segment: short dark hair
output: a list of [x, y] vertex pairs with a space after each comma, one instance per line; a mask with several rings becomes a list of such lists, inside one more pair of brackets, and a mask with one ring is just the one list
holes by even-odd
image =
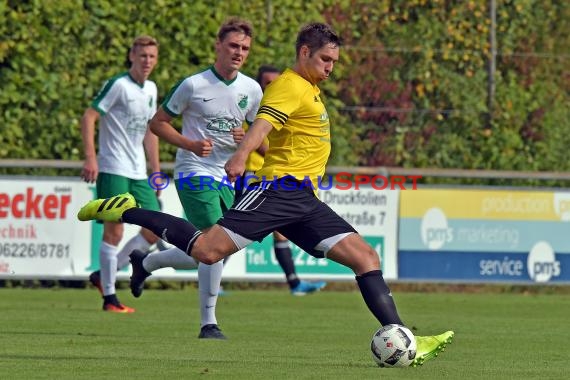
[[248, 21], [237, 17], [231, 17], [225, 21], [221, 26], [217, 34], [218, 40], [223, 41], [228, 34], [232, 32], [237, 32], [242, 33], [251, 38], [253, 35], [253, 28], [252, 24]]
[[256, 78], [257, 82], [261, 84], [261, 80], [264, 74], [267, 73], [276, 73], [280, 74], [281, 72], [277, 67], [270, 65], [263, 65], [259, 67]]
[[311, 53], [319, 49], [328, 44], [332, 44], [336, 46], [342, 46], [342, 41], [338, 34], [327, 24], [314, 22], [316, 23], [310, 23], [302, 27], [298, 34], [296, 42], [296, 53], [298, 57], [301, 47], [304, 45], [308, 46]]

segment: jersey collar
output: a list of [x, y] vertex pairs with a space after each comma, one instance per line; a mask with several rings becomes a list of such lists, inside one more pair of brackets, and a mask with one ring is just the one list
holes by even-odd
[[213, 64], [212, 66], [211, 64], [210, 69], [213, 73], [220, 81], [229, 86], [230, 85], [234, 82], [235, 82], [238, 76], [239, 76], [239, 71], [237, 76], [236, 77], [230, 80], [225, 80], [216, 70]]
[[144, 88], [144, 83], [142, 83], [142, 84], [136, 81], [131, 75], [129, 71], [127, 71], [127, 75], [131, 81], [139, 87], [142, 88]]

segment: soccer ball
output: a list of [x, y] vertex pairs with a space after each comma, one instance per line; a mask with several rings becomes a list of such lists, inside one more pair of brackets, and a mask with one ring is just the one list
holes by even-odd
[[403, 326], [394, 324], [382, 326], [374, 335], [371, 342], [371, 349], [373, 358], [380, 367], [407, 367], [412, 363], [416, 355], [417, 346], [415, 337], [409, 329]]

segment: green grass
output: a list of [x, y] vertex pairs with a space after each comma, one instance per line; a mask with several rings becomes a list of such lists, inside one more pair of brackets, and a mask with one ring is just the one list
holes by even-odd
[[0, 289], [0, 378], [11, 379], [185, 379], [211, 377], [229, 379], [443, 379], [563, 379], [567, 377], [570, 303], [567, 295], [424, 293], [399, 293], [395, 294], [401, 315], [417, 335], [426, 335], [452, 329], [456, 332], [455, 340], [438, 358], [418, 368], [382, 369], [375, 366], [369, 351], [369, 342], [378, 325], [365, 307], [359, 293], [326, 291], [313, 296], [293, 297], [283, 290], [235, 290], [218, 301], [218, 320], [229, 341], [201, 341], [197, 339], [199, 324], [197, 293], [195, 289], [161, 291], [148, 289], [141, 298], [135, 300], [124, 289], [118, 293], [122, 301], [138, 310], [129, 316], [101, 312], [98, 297], [93, 289]]

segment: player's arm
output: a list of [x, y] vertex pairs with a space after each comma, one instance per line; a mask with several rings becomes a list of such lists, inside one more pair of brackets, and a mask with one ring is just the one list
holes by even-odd
[[152, 133], [149, 128], [146, 133], [143, 143], [145, 147], [146, 153], [148, 157], [149, 163], [152, 171], [156, 172], [160, 171], [159, 145], [158, 136]]
[[98, 174], [98, 168], [95, 144], [95, 127], [100, 115], [98, 111], [91, 107], [88, 107], [85, 111], [81, 119], [81, 132], [85, 158], [85, 161], [82, 169], [81, 176], [85, 181], [91, 183], [96, 181]]
[[234, 182], [237, 177], [245, 172], [245, 163], [250, 153], [262, 145], [264, 139], [273, 128], [272, 124], [266, 120], [259, 118], [257, 118], [251, 126], [236, 151], [226, 164], [225, 169], [230, 182]]
[[[151, 170], [151, 173], [156, 173], [161, 171], [160, 167], [159, 144], [159, 139], [157, 135], [153, 134], [148, 127], [143, 142]], [[160, 194], [160, 190], [156, 191], [158, 197]]]
[[269, 147], [269, 145], [265, 142], [265, 138], [264, 140], [260, 146], [256, 149], [256, 152], [260, 154], [260, 155], [264, 157]]
[[160, 138], [180, 148], [191, 151], [200, 157], [204, 157], [210, 155], [212, 148], [212, 144], [211, 140], [201, 140], [197, 141], [188, 139], [172, 126], [171, 122], [173, 118], [170, 114], [165, 111], [163, 107], [160, 107], [150, 122], [150, 130]]

